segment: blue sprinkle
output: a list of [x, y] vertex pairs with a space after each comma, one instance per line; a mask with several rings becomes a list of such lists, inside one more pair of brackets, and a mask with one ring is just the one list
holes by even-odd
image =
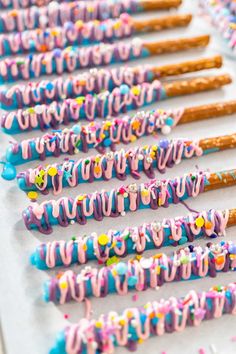
[[75, 125], [72, 127], [72, 131], [76, 134], [79, 134], [81, 131], [81, 126], [79, 125]]
[[125, 264], [127, 263], [121, 262], [116, 265], [116, 270], [119, 275], [125, 275], [128, 269], [127, 265]]
[[51, 90], [53, 89], [54, 85], [50, 82], [48, 82], [46, 86], [46, 89]]
[[103, 141], [103, 145], [106, 147], [109, 147], [110, 146], [112, 142], [111, 139], [107, 138]]
[[128, 85], [124, 84], [123, 83], [120, 87], [120, 92], [121, 94], [125, 94], [129, 93], [130, 89]]
[[169, 117], [167, 119], [166, 117], [165, 124], [169, 126], [173, 126], [174, 122], [173, 118]]

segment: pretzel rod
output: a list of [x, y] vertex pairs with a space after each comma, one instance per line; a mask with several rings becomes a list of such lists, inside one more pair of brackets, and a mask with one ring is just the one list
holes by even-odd
[[0, 61], [0, 83], [9, 82], [20, 80], [28, 80], [33, 77], [36, 78], [42, 75], [59, 74], [66, 72], [70, 73], [78, 69], [96, 67], [103, 65], [108, 65], [112, 63], [118, 63], [166, 53], [170, 53], [187, 50], [194, 48], [206, 47], [209, 42], [209, 36], [202, 36], [169, 40], [147, 43], [138, 38], [134, 38], [130, 43], [124, 42], [117, 42], [113, 44], [103, 43], [97, 45], [82, 47], [68, 47], [64, 49], [57, 48], [50, 52], [37, 54], [32, 54], [27, 57], [14, 57], [13, 59], [5, 58]]
[[110, 148], [114, 152], [118, 143], [128, 144], [146, 135], [157, 134], [161, 133], [166, 135], [169, 134], [174, 127], [179, 124], [185, 124], [189, 121], [199, 120], [229, 115], [236, 113], [236, 101], [229, 101], [227, 102], [219, 103], [176, 110], [168, 110], [166, 111], [157, 109], [150, 111], [136, 113], [133, 117], [126, 116], [122, 119], [115, 119], [111, 121], [93, 122], [87, 125], [74, 125], [71, 129], [55, 130], [45, 134], [43, 136], [24, 140], [20, 142], [11, 143], [6, 152], [6, 158], [8, 162], [15, 165], [38, 159], [43, 160], [48, 156], [59, 156], [65, 153], [74, 154], [80, 151], [87, 152], [94, 147], [100, 153], [105, 154], [106, 148]]
[[171, 1], [157, 0], [153, 1], [149, 0], [143, 2], [139, 0], [129, 0], [109, 1], [102, 0], [98, 1], [85, 1], [63, 2], [62, 3], [52, 2], [43, 7], [31, 7], [28, 9], [13, 10], [0, 14], [0, 33], [4, 33], [17, 31], [21, 32], [30, 29], [61, 26], [68, 22], [75, 22], [82, 21], [86, 22], [94, 20], [104, 20], [110, 18], [116, 18], [121, 14], [126, 12], [131, 14], [139, 12], [148, 11], [168, 9], [174, 7], [178, 7], [181, 3], [181, 1]]
[[0, 35], [0, 56], [32, 52], [39, 52], [43, 53], [58, 48], [64, 48], [68, 46], [73, 46], [93, 44], [119, 39], [131, 37], [133, 33], [156, 31], [177, 27], [186, 26], [190, 23], [192, 16], [190, 15], [170, 15], [144, 21], [136, 20], [131, 17], [127, 14], [123, 14], [117, 19], [109, 19], [102, 21], [95, 21], [76, 23], [67, 22], [61, 27], [30, 30], [19, 33], [5, 34]]
[[49, 164], [45, 167], [40, 164], [38, 167], [25, 170], [17, 175], [17, 181], [20, 188], [25, 191], [39, 191], [45, 193], [52, 188], [54, 196], [62, 193], [64, 188], [68, 187], [73, 188], [83, 183], [108, 180], [113, 178], [117, 178], [124, 181], [129, 174], [136, 179], [141, 178], [141, 172], [144, 172], [148, 178], [154, 178], [156, 168], [159, 173], [165, 173], [167, 167], [172, 167], [184, 160], [227, 149], [236, 148], [236, 134], [223, 136], [193, 141], [186, 139], [163, 140], [157, 144], [150, 146], [146, 146], [131, 148], [126, 152], [124, 149], [117, 151], [114, 155], [111, 151], [104, 155], [94, 155], [83, 159], [71, 160], [66, 159], [65, 162]]
[[177, 204], [191, 197], [197, 197], [200, 193], [233, 185], [236, 185], [236, 170], [231, 170], [227, 171], [221, 171], [217, 173], [209, 173], [199, 172], [195, 174], [189, 174], [182, 177], [177, 177], [172, 180], [167, 179], [163, 180], [154, 179], [140, 185], [133, 183], [127, 186], [123, 185], [118, 188], [115, 188], [109, 191], [95, 192], [91, 194], [87, 194], [79, 195], [75, 198], [69, 197], [62, 197], [57, 200], [52, 200], [46, 201], [40, 204], [34, 203], [23, 211], [23, 219], [27, 229], [36, 229], [41, 232], [47, 234], [52, 233], [52, 226], [57, 224], [65, 227], [72, 223], [76, 222], [82, 225], [86, 224], [88, 219], [92, 218], [98, 221], [102, 221], [104, 217], [117, 217], [130, 211], [134, 212], [140, 209], [145, 209], [150, 208], [156, 210], [159, 206], [166, 207], [173, 203]]
[[[159, 253], [151, 257], [147, 258], [140, 256], [136, 258], [121, 262], [117, 259], [115, 263], [104, 266], [99, 269], [87, 266], [79, 272], [70, 270], [60, 273], [60, 277], [51, 277], [44, 285], [43, 297], [46, 302], [51, 301], [57, 303], [63, 304], [71, 301], [82, 302], [88, 297], [105, 297], [113, 292], [119, 295], [125, 295], [134, 290], [139, 291], [144, 291], [151, 288], [155, 289], [167, 283], [186, 280], [194, 280], [209, 277], [215, 277], [220, 273], [224, 273], [236, 270], [236, 244], [232, 242], [222, 241], [217, 244], [209, 243], [204, 247], [197, 245], [191, 245], [178, 251], [174, 251], [169, 257], [166, 253]], [[103, 282], [99, 281], [103, 278]]]
[[60, 77], [50, 80], [43, 80], [36, 82], [31, 82], [24, 85], [15, 85], [10, 88], [4, 90], [2, 89], [0, 93], [0, 103], [2, 108], [7, 110], [16, 108], [20, 108], [32, 106], [36, 104], [50, 103], [55, 100], [60, 101], [66, 98], [74, 98], [80, 95], [85, 95], [89, 93], [98, 93], [105, 90], [111, 91], [114, 88], [123, 84], [130, 86], [152, 81], [167, 76], [173, 76], [207, 69], [218, 68], [222, 66], [222, 56], [214, 56], [212, 57], [182, 62], [175, 64], [170, 64], [162, 66], [155, 66], [145, 65], [133, 67], [125, 66], [109, 69], [91, 69], [90, 71], [78, 74], [65, 79]]
[[185, 108], [185, 109], [178, 124], [183, 124], [195, 121], [214, 118], [224, 116], [231, 115], [236, 113], [236, 100], [231, 100], [233, 101], [229, 101], [212, 104], [208, 104], [200, 106], [195, 107]]
[[49, 105], [38, 105], [25, 110], [20, 110], [3, 115], [1, 125], [5, 132], [12, 133], [17, 133], [23, 131], [28, 131], [34, 129], [43, 129], [50, 126], [55, 127], [62, 123], [66, 124], [70, 121], [74, 122], [83, 119], [91, 121], [98, 117], [103, 118], [112, 116], [127, 112], [129, 110], [136, 109], [161, 100], [177, 96], [192, 94], [218, 88], [230, 83], [232, 78], [228, 75], [220, 75], [209, 77], [201, 77], [194, 79], [181, 80], [168, 83], [162, 83], [156, 80], [151, 83], [144, 83], [130, 88], [126, 85], [122, 85], [114, 89], [111, 93], [107, 92], [103, 92], [97, 95], [89, 95], [77, 97], [76, 99], [68, 99], [62, 102], [54, 102]]
[[125, 347], [134, 352], [138, 345], [152, 336], [160, 336], [166, 333], [170, 333], [183, 331], [188, 326], [198, 327], [204, 321], [219, 318], [225, 314], [235, 315], [236, 289], [236, 284], [232, 283], [227, 286], [218, 285], [207, 291], [199, 293], [194, 290], [189, 291], [183, 298], [177, 298], [173, 296], [166, 300], [162, 299], [158, 301], [149, 302], [143, 306], [127, 308], [120, 315], [114, 311], [102, 315], [97, 319], [82, 318], [77, 324], [68, 324], [63, 331], [58, 334], [56, 342], [51, 350], [52, 354], [77, 353], [85, 353], [94, 354], [98, 352], [98, 349], [103, 352], [115, 353], [115, 347]]

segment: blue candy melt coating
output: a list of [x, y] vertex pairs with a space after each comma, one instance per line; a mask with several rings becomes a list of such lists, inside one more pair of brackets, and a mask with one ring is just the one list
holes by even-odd
[[4, 179], [9, 181], [15, 179], [17, 174], [16, 168], [11, 163], [7, 162], [5, 164], [4, 162], [3, 170], [1, 174], [1, 177]]

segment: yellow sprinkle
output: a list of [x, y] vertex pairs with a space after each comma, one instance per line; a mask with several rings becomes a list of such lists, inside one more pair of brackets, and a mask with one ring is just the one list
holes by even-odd
[[131, 93], [132, 91], [133, 95], [138, 96], [140, 92], [140, 88], [137, 86], [135, 86], [131, 88]]
[[95, 161], [96, 163], [100, 162], [100, 157], [95, 157]]
[[205, 222], [204, 223], [204, 218], [202, 217], [198, 217], [197, 219], [196, 217], [195, 223], [197, 227], [202, 227], [203, 226]]
[[66, 289], [67, 287], [67, 283], [65, 282], [60, 282], [59, 284], [61, 289]]
[[80, 201], [84, 200], [85, 196], [81, 195], [79, 196], [78, 196], [77, 200]]
[[119, 29], [121, 27], [121, 23], [120, 22], [116, 22], [115, 24], [114, 22], [113, 28], [115, 29]]
[[128, 311], [126, 315], [128, 319], [129, 318], [132, 318], [133, 316], [132, 311]]
[[155, 152], [151, 152], [150, 155], [151, 158], [154, 159], [156, 155], [155, 156]]
[[79, 20], [75, 22], [76, 27], [79, 28], [83, 27], [84, 24], [83, 21]]
[[149, 191], [146, 189], [145, 189], [141, 191], [141, 195], [144, 197], [150, 196], [149, 195]]
[[48, 175], [53, 177], [54, 176], [57, 174], [57, 170], [56, 167], [50, 167], [48, 170]]
[[122, 318], [119, 322], [120, 325], [123, 326], [125, 325], [125, 320], [123, 319]]
[[139, 344], [141, 344], [145, 341], [143, 339], [139, 338], [138, 341]]
[[83, 250], [86, 251], [87, 251], [88, 248], [86, 244], [83, 245]]
[[155, 144], [153, 147], [152, 145], [152, 150], [155, 151], [157, 151], [157, 146]]
[[37, 199], [38, 195], [39, 194], [35, 191], [31, 191], [27, 193], [28, 198], [31, 199]]
[[131, 142], [133, 142], [137, 140], [136, 136], [134, 135], [132, 135], [130, 139]]
[[100, 321], [96, 321], [95, 323], [95, 327], [98, 328], [102, 328], [102, 322]]
[[98, 243], [103, 246], [105, 246], [109, 241], [109, 239], [107, 235], [105, 234], [101, 234], [98, 238]]
[[40, 170], [39, 174], [40, 176], [44, 176], [46, 172], [44, 171], [46, 170]]
[[164, 314], [160, 313], [158, 313], [156, 317], [159, 318], [163, 318], [164, 316]]

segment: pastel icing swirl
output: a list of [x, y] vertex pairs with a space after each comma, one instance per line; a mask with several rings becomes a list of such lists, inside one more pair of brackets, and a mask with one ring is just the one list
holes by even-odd
[[122, 85], [113, 89], [112, 92], [107, 91], [94, 95], [87, 94], [86, 96], [80, 96], [74, 99], [67, 99], [62, 102], [57, 102], [55, 101], [49, 105], [38, 105], [25, 110], [20, 109], [16, 111], [10, 112], [4, 115], [2, 119], [2, 127], [8, 131], [12, 132], [27, 131], [34, 129], [44, 129], [48, 127], [58, 127], [59, 124], [67, 124], [70, 122], [76, 122], [81, 119], [85, 119], [89, 121], [93, 121], [98, 117], [102, 118], [114, 116], [122, 113], [126, 113], [128, 110], [137, 109], [161, 100], [166, 98], [165, 89], [160, 81], [156, 80], [151, 83], [144, 83], [131, 87], [131, 88], [126, 85]]
[[204, 187], [209, 182], [207, 181], [208, 173], [199, 172], [195, 174], [187, 174], [182, 177], [177, 177], [172, 180], [166, 179], [161, 180], [155, 179], [139, 185], [135, 183], [125, 186], [125, 185], [110, 190], [80, 195], [74, 198], [68, 197], [62, 197], [57, 200], [52, 200], [46, 201], [40, 204], [36, 203], [32, 203], [28, 208], [23, 211], [23, 217], [25, 224], [28, 229], [37, 229], [41, 232], [47, 234], [52, 233], [52, 225], [58, 224], [62, 226], [67, 226], [71, 223], [77, 222], [82, 225], [86, 224], [89, 218], [93, 218], [98, 221], [102, 221], [104, 217], [117, 217], [126, 213], [124, 212], [134, 212], [140, 209], [149, 208], [156, 210], [160, 207], [167, 207], [172, 203], [177, 204], [187, 198], [196, 196], [204, 191]]
[[58, 77], [52, 80], [47, 80], [45, 79], [37, 82], [33, 82], [23, 85], [14, 85], [6, 90], [3, 89], [0, 93], [0, 100], [2, 108], [7, 109], [22, 108], [44, 103], [50, 103], [54, 101], [60, 101], [66, 98], [74, 98], [80, 95], [83, 95], [95, 93], [97, 94], [103, 90], [110, 91], [116, 87], [124, 84], [131, 86], [151, 81], [155, 78], [158, 78], [158, 73], [153, 73], [151, 66], [146, 65], [132, 67], [124, 66], [117, 68], [99, 68], [101, 69], [93, 68], [88, 71], [64, 78]]
[[53, 268], [57, 266], [69, 266], [75, 263], [84, 264], [91, 260], [95, 259], [102, 264], [127, 255], [134, 253], [140, 254], [149, 249], [158, 249], [164, 246], [175, 246], [184, 244], [187, 242], [192, 242], [196, 239], [203, 237], [212, 238], [224, 235], [229, 217], [229, 211], [222, 212], [217, 210], [212, 209], [195, 214], [190, 213], [187, 217], [178, 217], [170, 219], [165, 219], [161, 222], [144, 223], [141, 225], [120, 230], [111, 229], [107, 232], [100, 235], [95, 232], [88, 236], [74, 238], [68, 241], [54, 241], [40, 244], [31, 257], [31, 264], [41, 269]]
[[115, 177], [121, 180], [125, 180], [128, 174], [137, 179], [141, 177], [140, 172], [144, 172], [148, 178], [155, 178], [155, 169], [162, 173], [165, 173], [167, 167], [171, 167], [180, 163], [182, 159], [188, 159], [194, 156], [201, 156], [203, 152], [199, 145], [199, 143], [184, 139], [171, 140], [173, 141], [163, 140], [157, 145], [131, 148], [127, 151], [123, 149], [116, 152], [109, 152], [104, 155], [97, 155], [82, 159], [81, 158], [76, 161], [72, 160], [66, 160], [60, 164], [49, 164], [45, 169], [41, 165], [34, 169], [29, 169], [18, 174], [17, 177], [19, 186], [23, 186], [24, 190], [38, 190], [45, 193], [52, 188], [54, 194], [58, 195], [62, 193], [64, 187], [75, 187], [80, 184], [86, 182], [92, 182], [98, 180], [109, 180]]
[[70, 129], [66, 128], [62, 130], [58, 129], [45, 134], [40, 137], [25, 139], [20, 142], [12, 142], [7, 150], [6, 155], [7, 160], [13, 164], [20, 164], [28, 161], [37, 159], [44, 160], [48, 156], [53, 156], [57, 157], [65, 153], [74, 154], [79, 151], [88, 152], [90, 148], [95, 148], [99, 152], [105, 154], [107, 147], [114, 151], [119, 143], [127, 144], [146, 135], [156, 134], [160, 132], [167, 135], [166, 129], [168, 128], [169, 132], [177, 125], [181, 118], [184, 110], [168, 110], [166, 111], [158, 109], [149, 111], [141, 111], [132, 116], [126, 116], [121, 119], [117, 118], [111, 120], [107, 120], [102, 122], [97, 120], [86, 125], [76, 125]]
[[131, 13], [135, 13], [142, 10], [139, 0], [122, 0], [118, 1], [114, 0], [110, 1], [100, 0], [98, 1], [83, 1], [65, 2], [59, 3], [55, 1], [50, 2], [47, 6], [43, 7], [32, 6], [28, 9], [13, 10], [6, 12], [0, 13], [0, 32], [2, 33], [18, 31], [21, 32], [25, 30], [29, 30], [39, 28], [62, 26], [66, 23], [71, 21], [75, 23], [78, 21], [82, 21], [86, 22], [94, 20], [105, 20], [111, 18], [117, 18], [121, 14], [125, 12]]
[[120, 295], [124, 295], [133, 290], [143, 291], [149, 288], [155, 288], [169, 282], [202, 278], [209, 276], [214, 277], [220, 272], [228, 272], [236, 269], [236, 245], [232, 242], [222, 242], [218, 244], [208, 243], [206, 247], [195, 246], [191, 245], [176, 251], [170, 257], [163, 253], [159, 253], [151, 257], [147, 258], [140, 256], [127, 262], [118, 262], [98, 269], [93, 267], [87, 266], [81, 271], [77, 273], [71, 270], [62, 273], [56, 277], [53, 277], [44, 284], [44, 300], [49, 301], [57, 302], [63, 304], [72, 300], [80, 303], [90, 296], [99, 297], [104, 297], [111, 293], [115, 292]]
[[143, 341], [152, 336], [160, 336], [166, 333], [171, 333], [184, 330], [188, 326], [199, 326], [203, 320], [209, 320], [218, 318], [225, 314], [236, 315], [236, 284], [232, 283], [227, 286], [217, 286], [212, 288], [206, 292], [198, 293], [192, 290], [180, 299], [173, 296], [167, 300], [149, 302], [143, 306], [125, 309], [120, 315], [113, 310], [106, 315], [101, 315], [97, 320], [93, 319], [82, 319], [76, 324], [68, 325], [58, 337], [57, 341], [51, 353], [56, 354], [61, 354], [68, 353], [72, 354], [83, 353], [95, 354], [99, 351], [113, 353], [116, 346], [122, 346], [134, 351], [137, 347], [138, 342]]
[[129, 37], [132, 35], [133, 31], [132, 21], [128, 14], [122, 14], [119, 19], [108, 19], [104, 21], [95, 20], [88, 22], [78, 21], [75, 23], [67, 22], [61, 27], [31, 30], [9, 34], [0, 34], [0, 54], [1, 56], [5, 55], [31, 52], [45, 52], [50, 51], [56, 48], [63, 48], [67, 46], [88, 45], [88, 44], [99, 43], [102, 41], [111, 41], [115, 39], [119, 39]]
[[56, 74], [60, 75], [64, 72], [71, 73], [78, 69], [96, 67], [113, 63], [118, 63], [149, 56], [150, 52], [144, 47], [142, 40], [135, 38], [130, 43], [124, 42], [117, 42], [113, 44], [103, 43], [96, 45], [82, 47], [74, 46], [69, 46], [64, 49], [56, 48], [52, 51], [38, 54], [30, 54], [26, 57], [21, 57], [5, 58], [0, 61], [0, 83], [10, 82], [20, 80], [28, 80], [31, 78], [37, 78], [42, 75]]

